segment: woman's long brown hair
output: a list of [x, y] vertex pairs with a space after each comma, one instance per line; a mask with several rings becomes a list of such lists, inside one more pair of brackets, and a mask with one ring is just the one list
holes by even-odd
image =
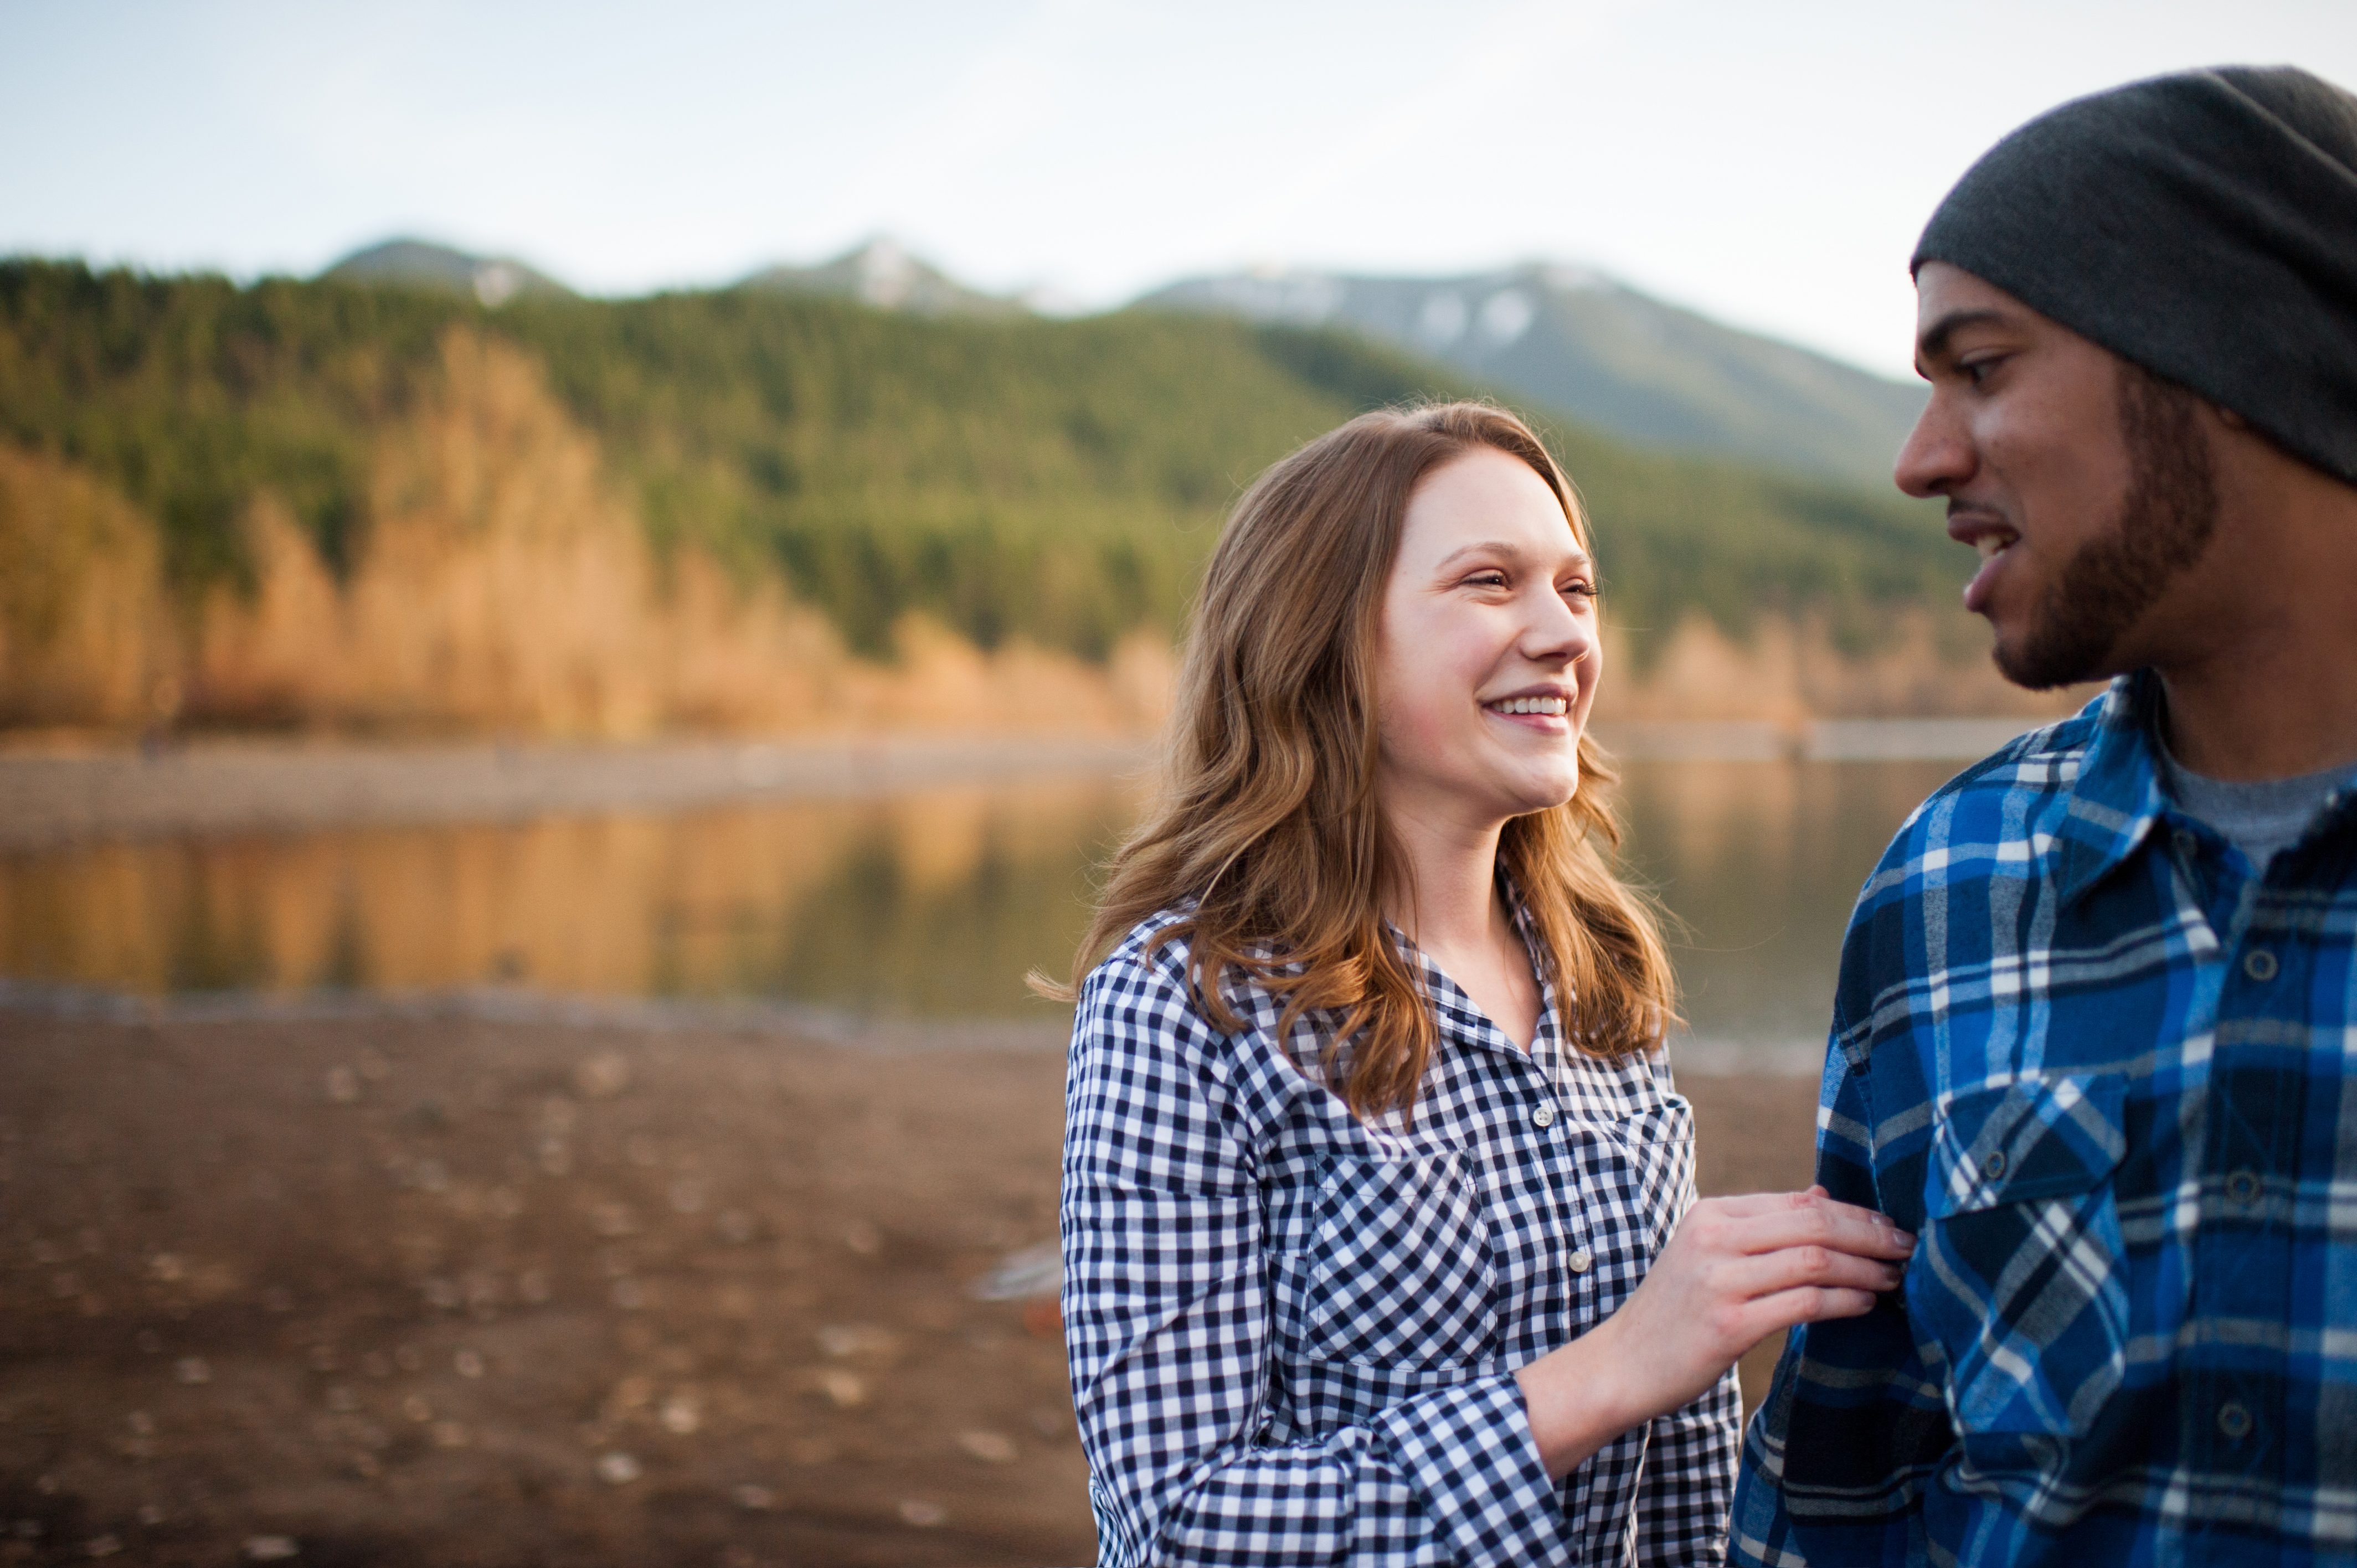
[[[1431, 1003], [1389, 936], [1380, 897], [1399, 860], [1376, 798], [1376, 653], [1382, 604], [1411, 492], [1426, 473], [1472, 448], [1491, 447], [1523, 461], [1553, 489], [1582, 547], [1594, 555], [1587, 518], [1568, 478], [1523, 421], [1487, 404], [1460, 403], [1368, 413], [1302, 447], [1266, 471], [1239, 502], [1210, 561], [1182, 667], [1157, 800], [1117, 853], [1067, 985], [1033, 975], [1035, 989], [1071, 1001], [1089, 971], [1142, 918], [1192, 899], [1192, 911], [1158, 939], [1188, 944], [1196, 1004], [1223, 1030], [1243, 1026], [1222, 990], [1235, 976], [1286, 998], [1279, 1039], [1308, 1011], [1339, 1017], [1322, 1049], [1329, 1082], [1349, 1045], [1341, 1093], [1358, 1116], [1410, 1112], [1438, 1034]], [[1649, 905], [1614, 875], [1605, 851], [1618, 843], [1618, 824], [1598, 789], [1615, 780], [1602, 751], [1584, 735], [1578, 745], [1578, 788], [1569, 802], [1511, 820], [1501, 837], [1500, 864], [1522, 894], [1539, 936], [1539, 956], [1571, 1016], [1559, 1019], [1566, 1037], [1592, 1055], [1613, 1058], [1645, 1049], [1674, 1015], [1674, 980]]]

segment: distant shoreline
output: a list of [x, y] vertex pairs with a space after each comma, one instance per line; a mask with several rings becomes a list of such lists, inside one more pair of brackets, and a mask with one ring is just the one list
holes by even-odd
[[691, 741], [629, 746], [462, 743], [414, 745], [210, 739], [146, 756], [133, 749], [0, 751], [0, 852], [38, 850], [94, 840], [512, 820], [547, 815], [674, 810], [731, 800], [859, 798], [937, 784], [1037, 776], [1117, 773], [1146, 766], [1150, 748], [1135, 738], [880, 736], [776, 742]]
[[[1136, 737], [899, 736], [766, 742], [705, 740], [636, 745], [377, 744], [308, 740], [208, 739], [146, 755], [132, 748], [0, 747], [0, 852], [27, 852], [98, 840], [510, 820], [548, 815], [675, 810], [731, 800], [864, 798], [946, 783], [1135, 771], [1151, 766], [1153, 742]], [[1598, 739], [1625, 761], [1973, 761], [2039, 722], [2018, 718], [1818, 720], [1796, 727], [1764, 722], [1624, 722], [1597, 725]]]

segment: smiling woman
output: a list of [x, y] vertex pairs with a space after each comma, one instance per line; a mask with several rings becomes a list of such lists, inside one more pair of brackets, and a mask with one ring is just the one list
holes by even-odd
[[1484, 404], [1368, 413], [1277, 463], [1241, 501], [1211, 559], [1182, 674], [1160, 800], [1118, 854], [1071, 988], [1040, 987], [1075, 998], [1061, 1211], [1068, 1353], [1104, 1563], [1718, 1562], [1735, 1463], [1738, 1356], [1792, 1322], [1867, 1311], [1912, 1243], [1876, 1216], [1809, 1192], [1694, 1203], [1692, 1116], [1659, 1049], [1674, 985], [1650, 908], [1612, 874], [1607, 761], [1584, 731], [1602, 666], [1593, 550], [1571, 483], [1524, 424]]

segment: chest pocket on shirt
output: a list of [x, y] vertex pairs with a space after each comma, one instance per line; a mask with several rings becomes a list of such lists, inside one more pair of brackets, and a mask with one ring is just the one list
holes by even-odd
[[1637, 1179], [1636, 1219], [1642, 1229], [1649, 1258], [1659, 1256], [1684, 1213], [1684, 1198], [1694, 1180], [1695, 1133], [1692, 1105], [1683, 1096], [1665, 1093], [1633, 1113], [1615, 1130]]
[[2124, 1155], [2123, 1077], [2033, 1079], [1956, 1098], [1934, 1125], [1924, 1247], [1907, 1272], [1906, 1297], [1910, 1311], [1944, 1352], [1953, 1409], [1964, 1432], [2083, 1435], [2123, 1379], [2128, 1321], [2126, 1260], [2112, 1176]]
[[1444, 1367], [1482, 1359], [1495, 1351], [1494, 1273], [1487, 1220], [1473, 1183], [1457, 1153], [1446, 1152], [1416, 1157], [1333, 1156], [1322, 1173], [1318, 1199], [1318, 1223], [1308, 1257], [1308, 1301], [1304, 1324], [1303, 1350], [1313, 1359], [1394, 1367]]

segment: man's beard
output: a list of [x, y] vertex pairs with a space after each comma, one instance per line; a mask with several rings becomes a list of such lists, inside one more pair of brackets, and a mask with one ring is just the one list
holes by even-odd
[[2123, 360], [2119, 386], [2120, 418], [2132, 478], [2127, 494], [2109, 527], [2075, 552], [2044, 594], [2017, 647], [1999, 640], [1992, 654], [2002, 675], [2016, 684], [2040, 691], [2102, 677], [2118, 644], [2174, 577], [2200, 558], [2216, 528], [2218, 501], [2210, 452], [2199, 424], [2200, 400], [2190, 392]]

